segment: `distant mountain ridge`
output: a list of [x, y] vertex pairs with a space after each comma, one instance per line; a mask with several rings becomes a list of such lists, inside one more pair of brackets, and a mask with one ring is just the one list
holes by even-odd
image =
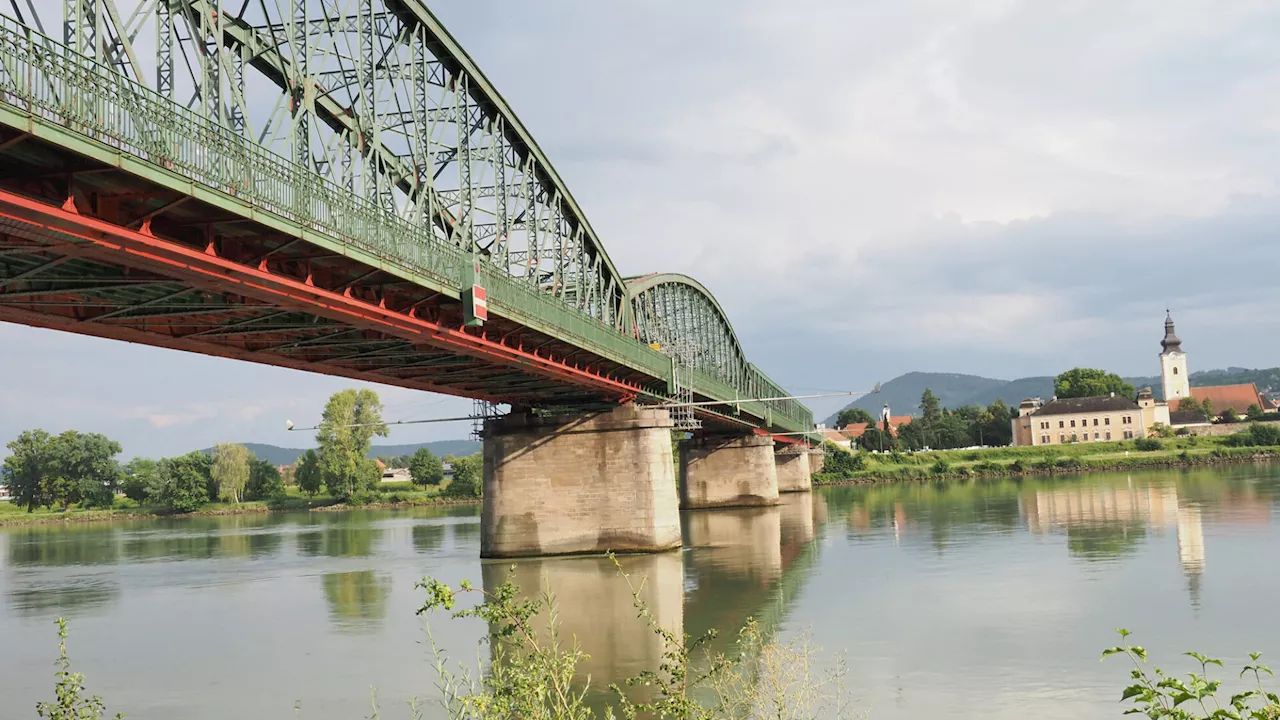
[[[1029, 397], [1049, 398], [1053, 396], [1053, 376], [1026, 377], [1010, 381], [965, 374], [916, 372], [907, 373], [882, 384], [880, 393], [864, 396], [845, 406], [861, 408], [878, 417], [882, 407], [887, 403], [894, 415], [918, 415], [920, 398], [925, 389], [930, 389], [939, 399], [942, 406], [952, 408], [968, 405], [988, 405], [1001, 398], [1009, 406], [1017, 406], [1022, 399]], [[1256, 369], [1230, 367], [1225, 370], [1217, 369], [1190, 373], [1191, 386], [1249, 383], [1255, 383], [1261, 391], [1280, 388], [1280, 368]], [[1160, 377], [1125, 377], [1136, 389], [1151, 387], [1156, 397], [1161, 399], [1162, 391]], [[826, 426], [833, 427], [838, 416], [838, 411], [823, 421]]]
[[[483, 445], [477, 440], [446, 440], [415, 444], [391, 445], [373, 445], [367, 457], [392, 457], [404, 455], [411, 455], [424, 446], [439, 458], [445, 455], [468, 456], [481, 451]], [[274, 465], [293, 465], [309, 448], [286, 448], [267, 444], [253, 443], [241, 443], [258, 458], [269, 462]], [[212, 454], [212, 447], [201, 451], [207, 454]]]

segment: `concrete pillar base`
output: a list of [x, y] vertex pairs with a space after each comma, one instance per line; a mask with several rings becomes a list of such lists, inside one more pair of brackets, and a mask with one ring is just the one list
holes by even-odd
[[775, 458], [778, 487], [779, 493], [802, 492], [809, 492], [812, 488], [812, 483], [810, 467], [810, 455], [806, 449], [795, 450], [788, 449], [775, 453]]
[[497, 558], [616, 552], [656, 552], [678, 548], [681, 544], [678, 494], [674, 475], [670, 433], [673, 425], [667, 411], [627, 405], [613, 411], [568, 418], [541, 418], [528, 415], [515, 415], [487, 422], [484, 432], [481, 557]]
[[682, 507], [691, 509], [774, 505], [778, 503], [778, 477], [773, 455], [773, 439], [767, 436], [751, 435], [730, 437], [715, 436], [697, 437], [681, 444], [680, 483]]
[[820, 448], [817, 451], [811, 452], [809, 458], [810, 472], [814, 474], [822, 472], [825, 464], [825, 454]]

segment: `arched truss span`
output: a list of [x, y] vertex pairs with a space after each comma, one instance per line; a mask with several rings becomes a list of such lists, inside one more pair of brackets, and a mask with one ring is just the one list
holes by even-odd
[[681, 274], [651, 274], [626, 280], [639, 339], [658, 348], [675, 359], [734, 387], [745, 390], [750, 375], [745, 355], [727, 316], [712, 294], [697, 280]]
[[430, 227], [436, 239], [470, 251], [522, 283], [623, 332], [631, 326], [624, 282], [566, 186], [510, 107], [453, 37], [419, 0], [63, 0], [62, 39], [73, 49], [113, 65], [120, 72], [338, 183], [371, 203]]

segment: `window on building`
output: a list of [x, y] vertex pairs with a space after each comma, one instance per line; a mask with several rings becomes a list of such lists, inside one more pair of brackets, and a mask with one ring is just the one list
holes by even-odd
[[1094, 440], [1099, 440], [1100, 438], [1100, 433], [1096, 431], [1094, 433]]
[[1173, 375], [1178, 375], [1178, 368], [1175, 366], [1173, 369]]
[[1059, 438], [1059, 442], [1061, 443], [1066, 441], [1066, 438], [1065, 433], [1060, 433]]
[[1073, 433], [1070, 438], [1071, 442], [1078, 442], [1078, 435], [1074, 433]]
[[1108, 426], [1110, 425], [1110, 418], [1108, 417], [1104, 419], [1104, 424]]
[[1124, 433], [1124, 439], [1127, 440], [1132, 439], [1134, 434], [1133, 431], [1129, 430], [1125, 430]]
[[1041, 437], [1041, 443], [1044, 444], [1050, 444], [1050, 436], [1046, 434]]
[[1105, 439], [1109, 442], [1112, 438], [1111, 433], [1108, 429], [1105, 434]]
[[1074, 419], [1070, 421], [1070, 424], [1072, 428], [1076, 427], [1076, 422]]
[[1060, 420], [1059, 423], [1059, 427], [1060, 429], [1065, 427], [1064, 421]]
[[1099, 419], [1095, 418], [1094, 418], [1092, 422], [1093, 426], [1095, 426], [1095, 427], [1099, 425]]

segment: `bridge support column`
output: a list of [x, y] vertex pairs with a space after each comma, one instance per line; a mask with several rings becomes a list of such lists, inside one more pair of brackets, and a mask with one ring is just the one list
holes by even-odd
[[674, 475], [670, 435], [673, 424], [667, 411], [630, 406], [569, 418], [543, 418], [517, 414], [486, 423], [484, 433], [481, 556], [488, 558], [619, 552], [657, 552], [681, 547], [678, 497]]
[[802, 492], [809, 492], [812, 488], [810, 464], [810, 455], [806, 448], [786, 448], [775, 452], [775, 459], [778, 487], [779, 493]]
[[810, 472], [813, 473], [821, 473], [823, 470], [825, 462], [825, 454], [821, 448], [819, 448], [814, 451], [810, 452], [809, 458]]
[[767, 436], [750, 435], [729, 437], [719, 436], [696, 437], [681, 444], [680, 483], [682, 505], [688, 509], [778, 505], [778, 477], [773, 455], [773, 439]]

